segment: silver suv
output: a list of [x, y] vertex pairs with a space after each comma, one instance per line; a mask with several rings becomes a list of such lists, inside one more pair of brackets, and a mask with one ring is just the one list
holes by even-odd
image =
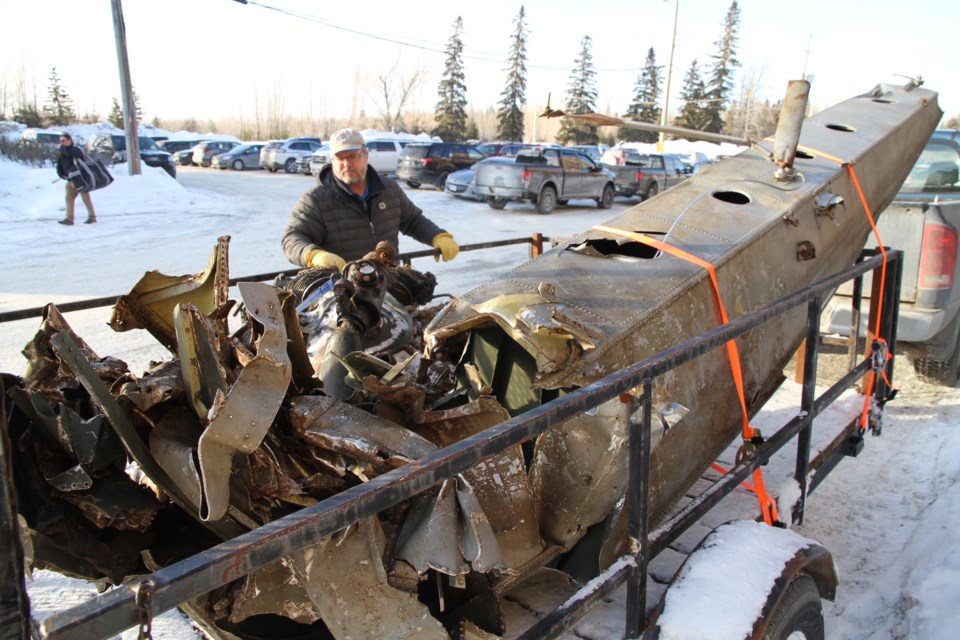
[[297, 172], [297, 160], [302, 157], [311, 155], [322, 146], [315, 139], [291, 138], [283, 141], [272, 141], [263, 147], [260, 153], [260, 167], [275, 173], [279, 168], [290, 174]]

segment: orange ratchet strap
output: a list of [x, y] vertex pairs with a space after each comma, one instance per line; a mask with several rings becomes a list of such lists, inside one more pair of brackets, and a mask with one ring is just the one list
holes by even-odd
[[[716, 273], [712, 264], [676, 247], [642, 234], [595, 224], [593, 229], [631, 239], [706, 269], [708, 273], [722, 324], [729, 322], [720, 294]], [[741, 366], [738, 350], [734, 339], [726, 343], [729, 362], [742, 413], [744, 441], [750, 441], [758, 434], [749, 424], [745, 400]], [[761, 469], [757, 468], [753, 473], [755, 490], [765, 523], [771, 525], [779, 521], [776, 504], [765, 491]]]
[[798, 149], [837, 163], [842, 166], [846, 166], [872, 230], [882, 256], [881, 279], [874, 332], [875, 340], [877, 346], [876, 353], [881, 358], [874, 358], [875, 352], [873, 343], [868, 346], [869, 350], [867, 357], [873, 359], [875, 363], [868, 372], [864, 394], [864, 404], [860, 418], [860, 433], [864, 432], [868, 426], [870, 402], [876, 380], [875, 375], [878, 370], [889, 389], [894, 389], [886, 374], [886, 358], [892, 358], [893, 354], [889, 352], [888, 344], [880, 336], [880, 325], [884, 301], [887, 264], [887, 255], [872, 213], [863, 192], [854, 168], [853, 163], [846, 162], [828, 154], [798, 145]]

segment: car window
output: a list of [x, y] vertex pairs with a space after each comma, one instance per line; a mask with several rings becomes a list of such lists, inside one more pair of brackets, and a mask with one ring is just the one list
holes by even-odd
[[318, 143], [314, 142], [312, 142], [308, 144], [308, 150], [311, 151], [315, 151], [319, 149], [322, 145]]
[[405, 147], [401, 155], [405, 157], [409, 157], [417, 159], [426, 157], [429, 150], [429, 147], [421, 145], [410, 145]]
[[928, 142], [900, 190], [901, 193], [941, 192], [948, 193], [955, 193], [960, 191], [960, 147], [950, 141], [933, 139]]
[[476, 161], [482, 160], [485, 156], [481, 152], [474, 148], [467, 147], [467, 152], [469, 159]]
[[578, 154], [570, 151], [563, 151], [561, 158], [561, 162], [564, 169], [577, 169], [581, 168]]

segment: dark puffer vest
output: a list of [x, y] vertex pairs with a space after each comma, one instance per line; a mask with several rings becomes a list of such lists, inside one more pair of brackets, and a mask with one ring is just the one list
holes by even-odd
[[445, 232], [423, 215], [422, 211], [410, 201], [399, 185], [391, 180], [383, 180], [371, 166], [367, 170], [368, 197], [364, 203], [333, 176], [331, 165], [326, 165], [318, 176], [319, 185], [302, 196], [294, 208], [281, 240], [284, 255], [294, 264], [306, 267], [305, 255], [308, 251], [319, 248], [338, 255], [347, 261], [357, 260], [373, 250], [379, 241], [387, 240], [397, 245], [400, 232], [430, 246], [435, 235]]

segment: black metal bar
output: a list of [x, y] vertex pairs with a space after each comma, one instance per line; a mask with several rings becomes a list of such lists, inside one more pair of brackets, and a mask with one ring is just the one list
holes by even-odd
[[628, 574], [632, 569], [629, 562], [619, 561], [568, 599], [565, 603], [545, 616], [517, 638], [517, 640], [539, 640], [545, 638], [554, 638], [572, 627], [606, 597], [612, 594], [627, 578]]
[[[308, 546], [358, 520], [384, 510], [501, 451], [540, 434], [549, 427], [633, 389], [638, 385], [705, 353], [799, 305], [835, 289], [842, 282], [879, 265], [880, 258], [872, 258], [841, 273], [833, 275], [758, 310], [633, 365], [544, 405], [344, 492], [160, 570], [146, 578], [156, 584], [152, 599], [155, 613], [160, 613], [226, 584], [280, 558]], [[45, 638], [85, 638], [111, 635], [138, 623], [135, 600], [136, 584], [127, 589], [114, 589], [73, 608], [51, 615], [40, 627]], [[802, 423], [796, 417], [758, 449], [756, 456], [733, 469], [717, 483], [729, 493], [759, 465], [763, 463], [800, 430]], [[665, 536], [662, 526], [650, 539], [645, 555], [651, 559], [663, 549]], [[813, 416], [840, 395], [839, 382], [815, 401]], [[588, 602], [578, 601], [574, 609], [590, 606], [609, 585], [602, 584]], [[683, 517], [670, 519], [687, 528], [686, 514], [699, 513], [699, 508], [682, 510]], [[692, 504], [716, 503], [711, 495], [698, 497]], [[620, 581], [626, 578], [626, 567], [615, 573]]]
[[30, 640], [30, 603], [25, 585], [24, 556], [21, 542], [16, 495], [14, 484], [12, 457], [14, 455], [8, 430], [7, 420], [6, 387], [0, 378], [0, 548], [3, 552], [3, 560], [0, 564], [0, 640]]
[[821, 299], [818, 297], [808, 303], [806, 345], [804, 352], [803, 368], [804, 372], [801, 397], [801, 415], [804, 419], [804, 425], [797, 438], [795, 478], [799, 485], [801, 492], [800, 498], [791, 515], [794, 524], [802, 524], [805, 507], [806, 491], [813, 426], [813, 412], [817, 374], [819, 343], [817, 339], [819, 334], [819, 321], [821, 310]]
[[[857, 360], [859, 342], [863, 286], [863, 275], [856, 277], [853, 281], [853, 290], [851, 302], [851, 317], [850, 340], [848, 347], [848, 369], [853, 367]], [[864, 260], [864, 255], [862, 252], [857, 261], [858, 264]]]
[[[96, 298], [69, 302], [56, 303], [57, 309], [63, 313], [92, 309], [115, 304], [120, 295], [113, 295]], [[533, 244], [536, 240], [532, 237], [527, 237], [463, 245], [459, 248], [461, 252], [466, 252], [484, 249], [523, 244]], [[229, 285], [234, 286], [241, 282], [262, 282], [272, 280], [280, 276], [292, 276], [300, 272], [303, 268], [291, 268], [291, 269], [276, 271], [248, 276], [242, 276], [229, 279]], [[33, 318], [42, 316], [45, 306], [0, 312], [0, 323]], [[440, 255], [439, 250], [431, 249], [404, 253], [398, 256], [398, 260], [409, 265], [412, 259]], [[542, 240], [549, 242], [551, 238], [542, 238]]]
[[628, 487], [628, 499], [630, 552], [636, 565], [628, 574], [627, 587], [625, 630], [625, 638], [638, 638], [646, 625], [646, 590], [648, 559], [646, 551], [648, 531], [649, 481], [651, 426], [652, 386], [650, 379], [643, 382], [643, 392], [641, 403], [643, 419], [641, 425], [633, 425], [630, 432], [629, 465], [631, 481]]

